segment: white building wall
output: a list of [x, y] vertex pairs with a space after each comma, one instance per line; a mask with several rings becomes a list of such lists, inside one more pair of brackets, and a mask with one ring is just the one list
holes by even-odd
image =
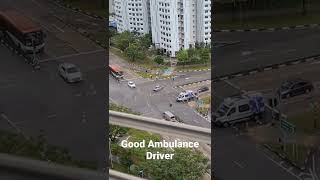
[[114, 0], [109, 0], [109, 14], [113, 14], [114, 12]]
[[211, 0], [197, 0], [197, 28], [196, 32], [197, 32], [196, 38], [197, 37], [196, 41], [198, 42], [202, 42], [209, 43], [211, 42]]
[[151, 32], [152, 34], [152, 41], [155, 46], [164, 50], [164, 52], [170, 52], [171, 57], [175, 57], [175, 54], [182, 48], [189, 48], [194, 46], [196, 42], [200, 42], [211, 43], [211, 0], [115, 0], [115, 10], [118, 26], [118, 31], [122, 32], [127, 30], [132, 31], [136, 31], [145, 34]]
[[134, 31], [142, 34], [146, 34], [150, 32], [150, 13], [149, 11], [150, 7], [149, 0], [114, 0], [115, 2], [115, 11], [117, 22], [118, 27], [117, 28], [118, 32], [130, 31], [132, 32]]

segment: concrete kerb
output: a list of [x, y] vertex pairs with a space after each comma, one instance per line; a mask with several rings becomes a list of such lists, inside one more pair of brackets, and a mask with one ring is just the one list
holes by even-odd
[[313, 28], [320, 26], [320, 24], [306, 24], [304, 25], [289, 26], [279, 27], [265, 28], [261, 28], [243, 29], [214, 29], [213, 32], [250, 32], [265, 31], [272, 32], [282, 30], [294, 30], [298, 29]]
[[284, 161], [288, 163], [289, 164], [290, 164], [295, 168], [301, 171], [305, 171], [306, 169], [306, 164], [308, 160], [308, 158], [310, 154], [309, 151], [307, 157], [304, 162], [304, 165], [300, 166], [293, 162], [288, 159], [287, 156], [283, 155], [283, 154], [276, 151], [271, 147], [267, 144], [263, 144], [264, 149], [265, 148], [279, 157]]
[[319, 55], [317, 55], [301, 58], [292, 60], [277, 64], [265, 66], [266, 67], [261, 67], [247, 70], [234, 73], [227, 75], [220, 76], [215, 78], [212, 78], [212, 81], [215, 82], [222, 81], [235, 78], [238, 77], [245, 76], [258, 73], [259, 72], [269, 71], [275, 69], [277, 69], [292, 65], [296, 65], [302, 63], [309, 62], [315, 60], [316, 60], [320, 57], [320, 53]]
[[183, 88], [183, 87], [195, 84], [197, 84], [208, 81], [212, 81], [210, 79], [208, 80], [204, 80], [190, 83], [186, 83], [186, 84], [175, 86], [178, 88]]
[[177, 71], [178, 73], [189, 72], [196, 72], [207, 71], [211, 71], [211, 70], [209, 67], [208, 69], [204, 69], [192, 70], [183, 70]]

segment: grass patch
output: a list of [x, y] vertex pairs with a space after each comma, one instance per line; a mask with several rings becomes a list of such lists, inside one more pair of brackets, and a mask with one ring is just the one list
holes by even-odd
[[197, 106], [196, 111], [203, 115], [208, 115], [208, 113], [209, 109], [205, 107], [198, 107]]
[[203, 98], [200, 99], [202, 100], [204, 104], [211, 104], [211, 96], [207, 96]]
[[272, 17], [264, 17], [251, 19], [246, 21], [242, 23], [238, 21], [234, 22], [230, 21], [226, 21], [218, 20], [220, 21], [215, 21], [215, 29], [242, 29], [263, 28], [269, 28], [278, 27], [293, 26], [306, 24], [310, 24], [319, 23], [320, 19], [320, 14], [312, 14], [304, 16], [297, 14], [293, 15], [283, 16], [277, 16], [276, 18]]
[[[314, 128], [314, 121], [315, 115], [313, 112], [309, 111], [295, 116], [293, 117], [289, 117], [288, 120], [290, 122], [297, 126], [296, 127], [298, 131], [301, 131], [308, 134], [311, 134], [316, 133], [314, 132], [318, 130]], [[320, 117], [318, 114], [318, 124], [317, 122], [318, 127], [320, 127]], [[319, 128], [317, 129], [319, 130]]]
[[287, 144], [284, 149], [281, 144], [268, 144], [273, 150], [284, 156], [290, 161], [293, 163], [294, 163], [300, 167], [304, 166], [305, 159], [306, 159], [308, 155], [308, 151], [310, 148], [310, 147], [302, 145], [294, 145], [296, 146], [295, 149], [293, 144]]
[[100, 3], [94, 3], [86, 1], [72, 0], [64, 0], [64, 3], [73, 5], [73, 6], [78, 8], [84, 11], [90, 12], [97, 15], [107, 18], [107, 7], [103, 7]]
[[109, 103], [109, 110], [121, 112], [127, 113], [129, 114], [140, 115], [140, 113], [135, 112], [132, 110], [126, 107], [119, 105], [118, 105], [114, 103]]

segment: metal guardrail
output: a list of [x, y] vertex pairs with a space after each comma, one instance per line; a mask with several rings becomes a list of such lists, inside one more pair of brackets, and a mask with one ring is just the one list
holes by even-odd
[[28, 159], [28, 158], [21, 157], [0, 153], [0, 178], [3, 170], [6, 172], [12, 172], [12, 176], [14, 176], [9, 179], [21, 179], [13, 177], [20, 175], [24, 179], [44, 179], [48, 180], [52, 179], [59, 180], [107, 180], [107, 172], [104, 173], [96, 171], [73, 167], [61, 165], [44, 161]]
[[207, 144], [211, 144], [211, 128], [206, 128], [188, 125], [183, 123], [171, 122], [164, 120], [147, 117], [118, 112], [114, 111], [109, 111], [109, 123], [115, 125], [138, 129], [161, 134], [168, 135], [172, 135], [178, 137], [188, 138], [188, 139], [206, 143]]

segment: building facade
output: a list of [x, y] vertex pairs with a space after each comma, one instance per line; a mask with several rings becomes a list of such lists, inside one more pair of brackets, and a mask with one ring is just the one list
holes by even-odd
[[187, 49], [195, 46], [195, 44], [200, 42], [207, 43], [211, 43], [211, 0], [115, 0], [115, 10], [118, 32], [129, 31], [135, 31], [143, 34], [150, 33], [152, 34], [152, 41], [156, 48], [160, 48], [165, 53], [175, 58], [177, 52], [182, 48]]
[[177, 52], [182, 48], [187, 49], [195, 46], [195, 44], [200, 42], [209, 43], [211, 42], [211, 0], [151, 0], [150, 6], [151, 18], [152, 40], [156, 47], [163, 49], [163, 51], [172, 57], [175, 57]]
[[114, 0], [114, 6], [115, 16], [117, 23], [117, 30], [118, 32], [122, 32], [127, 31], [136, 32], [140, 34], [145, 34], [150, 33], [150, 1], [148, 0]]

